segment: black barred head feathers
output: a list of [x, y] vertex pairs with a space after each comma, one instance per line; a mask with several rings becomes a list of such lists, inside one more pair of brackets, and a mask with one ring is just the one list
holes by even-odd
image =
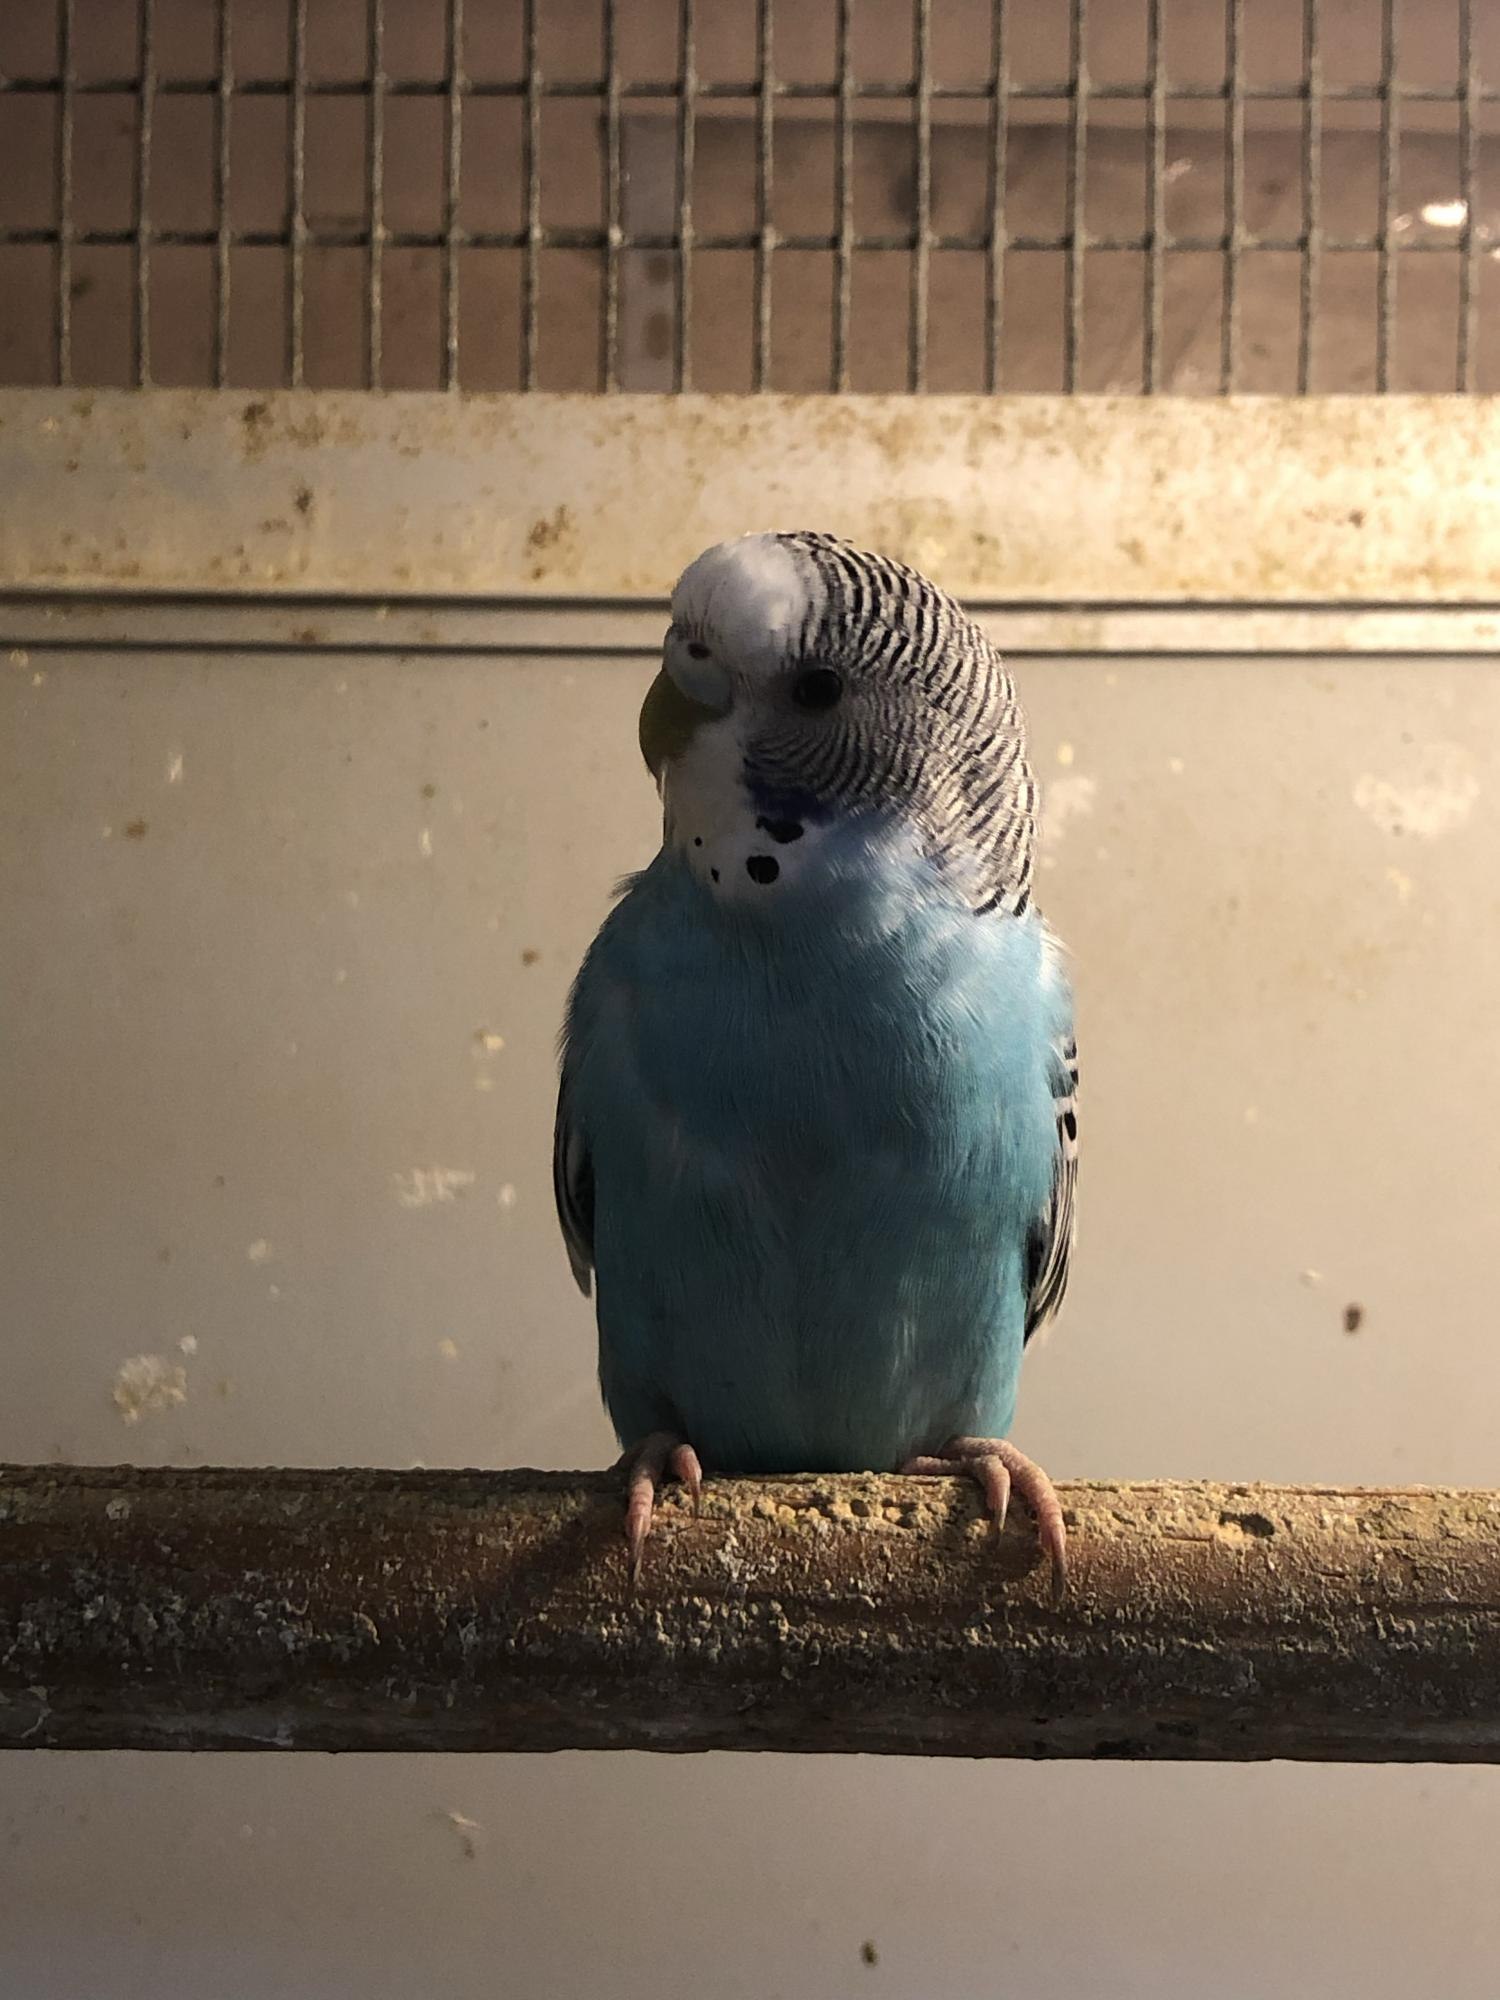
[[951, 597], [905, 565], [815, 532], [748, 536], [709, 549], [685, 571], [674, 593], [662, 672], [642, 712], [642, 749], [663, 787], [668, 835], [716, 888], [728, 877], [764, 891], [793, 877], [811, 853], [802, 831], [854, 812], [869, 812], [905, 821], [975, 909], [1021, 912], [1030, 900], [1037, 790], [1026, 760], [1023, 718], [1010, 677], [994, 647]]

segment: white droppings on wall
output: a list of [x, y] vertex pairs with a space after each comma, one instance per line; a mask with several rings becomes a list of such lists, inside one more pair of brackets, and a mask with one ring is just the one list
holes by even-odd
[[180, 783], [183, 777], [184, 761], [181, 751], [171, 754], [168, 761], [166, 777], [166, 782], [170, 785], [175, 785]]
[[1075, 757], [1075, 750], [1073, 744], [1067, 740], [1058, 744], [1056, 751], [1056, 761], [1060, 766], [1068, 767], [1073, 764]]
[[431, 828], [424, 826], [420, 831], [418, 840], [419, 852], [423, 858], [431, 858], [433, 854], [433, 844]]
[[415, 1168], [405, 1173], [396, 1173], [392, 1177], [398, 1202], [405, 1208], [418, 1209], [454, 1202], [458, 1195], [474, 1184], [475, 1176], [472, 1171], [436, 1166], [429, 1168]]
[[517, 1199], [517, 1190], [513, 1184], [506, 1182], [501, 1185], [497, 1193], [497, 1202], [501, 1209], [508, 1211], [514, 1207]]
[[179, 1351], [186, 1356], [195, 1355], [198, 1351], [199, 1343], [196, 1336], [189, 1334], [183, 1336], [178, 1342]]
[[[478, 1065], [486, 1065], [491, 1057], [503, 1051], [506, 1045], [503, 1036], [484, 1028], [475, 1031], [471, 1047], [471, 1054]], [[484, 1093], [492, 1092], [495, 1087], [494, 1077], [486, 1067], [481, 1067], [473, 1080], [475, 1090]]]
[[1468, 217], [1468, 203], [1460, 197], [1445, 201], [1436, 200], [1425, 203], [1420, 212], [1422, 221], [1430, 227], [1448, 230], [1456, 230], [1462, 228]]
[[1467, 821], [1481, 792], [1473, 754], [1459, 744], [1440, 740], [1414, 748], [1407, 770], [1391, 775], [1361, 774], [1353, 789], [1354, 802], [1370, 821], [1386, 834], [1435, 839]]
[[460, 1351], [457, 1343], [450, 1337], [446, 1337], [437, 1342], [437, 1352], [446, 1360], [452, 1361], [458, 1358]]
[[265, 1238], [257, 1238], [248, 1245], [246, 1253], [248, 1261], [257, 1265], [270, 1261], [275, 1255], [274, 1246]]
[[112, 1399], [124, 1423], [134, 1425], [147, 1415], [162, 1413], [187, 1402], [186, 1369], [158, 1354], [142, 1354], [126, 1359], [120, 1366], [112, 1387]]

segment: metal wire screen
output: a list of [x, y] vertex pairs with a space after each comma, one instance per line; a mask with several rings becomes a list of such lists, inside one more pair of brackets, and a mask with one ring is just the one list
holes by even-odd
[[1457, 1], [1375, 0], [681, 0], [32, 0], [0, 10], [0, 379], [13, 383], [615, 390], [1282, 392], [1488, 388], [1500, 372], [1493, 327], [1500, 235], [1481, 181], [1481, 148], [1500, 96], [1500, 7]]

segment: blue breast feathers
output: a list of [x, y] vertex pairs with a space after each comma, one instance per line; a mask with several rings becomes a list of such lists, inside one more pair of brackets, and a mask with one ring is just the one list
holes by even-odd
[[756, 905], [721, 903], [667, 850], [637, 879], [604, 925], [579, 975], [570, 1012], [563, 1092], [569, 1143], [588, 1171], [602, 1389], [622, 1441], [667, 1428], [690, 1438], [710, 1472], [886, 1469], [958, 1432], [1003, 1436], [1012, 1419], [1023, 1340], [1029, 1239], [1049, 1197], [1057, 1154], [1053, 1051], [1068, 1029], [1070, 997], [1038, 916], [973, 915], [908, 841], [867, 822], [840, 832], [819, 875]]

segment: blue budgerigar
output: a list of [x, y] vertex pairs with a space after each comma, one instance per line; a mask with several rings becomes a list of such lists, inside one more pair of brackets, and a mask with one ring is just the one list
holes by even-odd
[[663, 663], [641, 710], [640, 744], [664, 801], [663, 847], [605, 920], [577, 977], [567, 1019], [554, 1160], [558, 1210], [577, 1281], [597, 1294], [600, 1385], [623, 1446], [629, 1561], [638, 1567], [660, 1481], [675, 1475], [697, 1494], [702, 1474], [869, 1470], [972, 1474], [999, 1521], [1014, 1487], [1028, 1501], [1060, 1584], [1064, 1559], [1063, 1513], [1047, 1475], [1007, 1441], [1025, 1340], [1058, 1308], [1067, 1280], [1073, 1228], [1077, 1071], [1070, 996], [1058, 949], [1032, 900], [1037, 793], [1014, 685], [997, 651], [954, 601], [912, 569], [818, 533], [751, 534], [706, 551], [674, 590]]

